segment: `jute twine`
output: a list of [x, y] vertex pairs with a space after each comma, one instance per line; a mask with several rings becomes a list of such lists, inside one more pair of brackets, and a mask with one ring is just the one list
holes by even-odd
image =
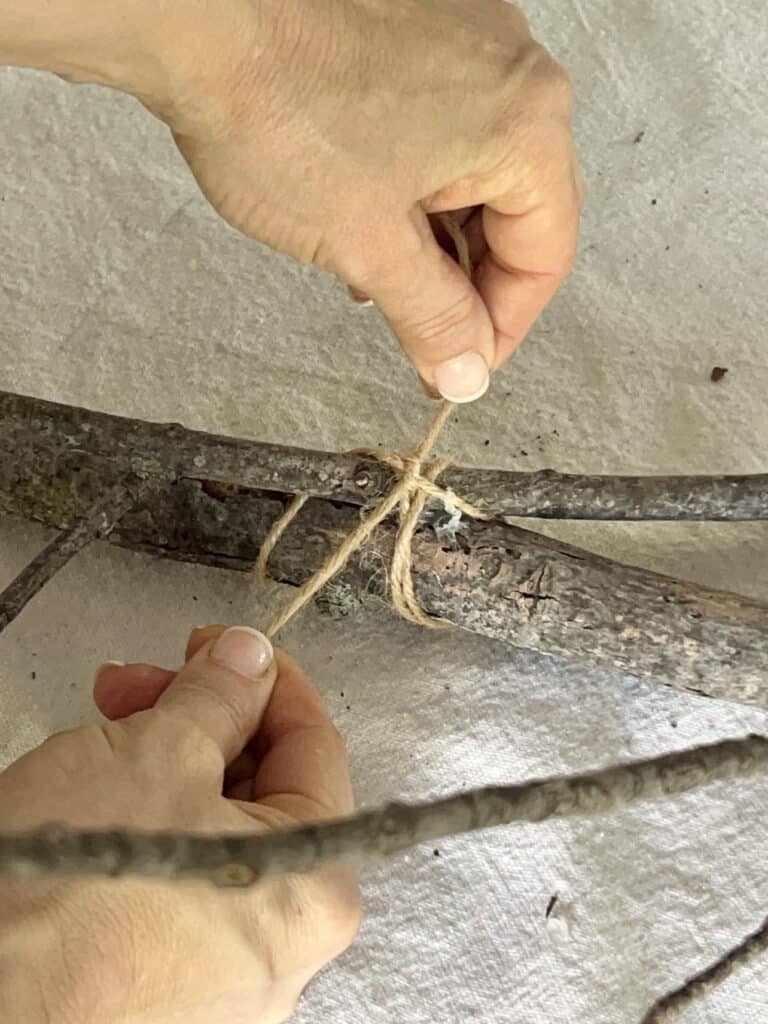
[[[426, 613], [416, 598], [412, 574], [412, 540], [426, 502], [430, 497], [440, 500], [449, 508], [475, 519], [490, 519], [489, 514], [439, 485], [437, 479], [451, 464], [447, 459], [437, 459], [424, 465], [454, 407], [450, 401], [444, 401], [419, 446], [411, 454], [387, 453], [366, 449], [354, 453], [383, 462], [397, 474], [398, 480], [388, 496], [351, 532], [340, 546], [313, 575], [299, 588], [291, 599], [263, 630], [270, 638], [284, 627], [322, 588], [342, 570], [351, 556], [364, 545], [379, 524], [399, 506], [399, 526], [394, 547], [389, 578], [390, 599], [395, 609], [402, 617], [432, 629], [450, 628], [451, 624]], [[266, 579], [268, 561], [284, 532], [297, 516], [309, 498], [309, 494], [297, 494], [275, 523], [262, 545], [255, 568], [257, 578]], [[464, 233], [448, 215], [439, 218], [453, 241], [463, 270], [471, 279], [472, 265]]]

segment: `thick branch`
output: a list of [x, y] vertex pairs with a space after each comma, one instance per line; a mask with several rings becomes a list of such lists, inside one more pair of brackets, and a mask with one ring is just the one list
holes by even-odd
[[[15, 484], [34, 486], [33, 474], [50, 475], [59, 458], [82, 452], [117, 470], [180, 476], [283, 493], [304, 493], [362, 505], [390, 490], [394, 480], [389, 468], [354, 456], [289, 448], [207, 434], [176, 425], [150, 424], [0, 392], [0, 496]], [[499, 518], [530, 517], [561, 519], [631, 520], [768, 520], [768, 474], [722, 477], [607, 477], [558, 474], [550, 470], [532, 473], [456, 468], [444, 472], [440, 482], [474, 504], [484, 507]]]
[[[469, 630], [514, 645], [649, 677], [684, 690], [768, 707], [768, 606], [619, 564], [528, 531], [498, 523], [470, 523], [455, 546], [440, 541], [431, 527], [423, 524], [412, 545], [416, 595], [425, 610]], [[251, 571], [261, 543], [283, 504], [252, 492], [184, 480], [156, 493], [145, 508], [128, 513], [109, 537], [110, 542], [183, 560]], [[336, 549], [358, 520], [357, 508], [312, 499], [282, 538], [269, 564], [273, 577], [299, 585]], [[36, 479], [33, 489], [0, 493], [13, 513], [58, 526], [63, 509], [66, 516], [83, 514], [98, 476], [80, 457], [81, 470], [76, 487], [68, 478]], [[384, 594], [395, 533], [393, 524], [381, 525], [366, 549], [355, 554], [328, 596], [342, 588], [350, 595]]]
[[278, 874], [312, 872], [332, 862], [342, 862], [355, 867], [449, 835], [520, 822], [539, 822], [566, 816], [587, 816], [617, 810], [637, 800], [675, 796], [718, 780], [748, 777], [768, 770], [768, 740], [755, 736], [739, 741], [729, 741], [580, 776], [476, 790], [428, 804], [411, 806], [398, 803], [344, 820], [278, 832], [249, 835], [196, 836], [180, 834], [146, 834], [120, 831], [80, 833], [49, 829], [25, 835], [0, 835], [0, 877], [29, 878], [87, 873], [111, 876], [134, 874], [170, 879], [199, 878], [221, 885], [244, 886]]
[[[425, 523], [413, 543], [416, 593], [424, 609], [467, 629], [511, 644], [623, 670], [710, 696], [768, 706], [768, 606], [615, 563], [585, 551], [500, 523], [471, 523], [454, 546], [442, 543]], [[0, 510], [61, 528], [84, 516], [106, 489], [131, 471], [140, 476], [171, 475], [173, 466], [210, 477], [206, 481], [183, 479], [160, 490], [146, 507], [125, 516], [109, 541], [193, 562], [250, 570], [268, 529], [283, 506], [265, 493], [217, 482], [239, 471], [250, 485], [259, 480], [275, 486], [302, 486], [321, 464], [326, 490], [343, 497], [349, 477], [339, 470], [345, 457], [317, 455], [194, 434], [179, 427], [159, 427], [19, 398], [0, 396]], [[281, 541], [270, 565], [275, 578], [297, 585], [316, 569], [357, 522], [358, 510], [352, 505], [311, 500]], [[339, 584], [359, 596], [384, 592], [395, 528], [387, 523], [379, 528], [368, 548], [354, 557]]]

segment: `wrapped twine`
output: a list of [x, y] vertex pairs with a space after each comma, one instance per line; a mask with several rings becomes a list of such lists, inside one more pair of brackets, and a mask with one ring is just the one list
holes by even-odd
[[[427, 499], [432, 497], [474, 519], [490, 519], [490, 514], [438, 485], [437, 478], [452, 464], [447, 459], [436, 459], [425, 466], [425, 462], [433, 449], [455, 405], [445, 400], [422, 441], [411, 454], [385, 453], [363, 448], [355, 453], [382, 462], [395, 471], [399, 479], [388, 496], [352, 531], [341, 545], [266, 626], [264, 633], [271, 638], [280, 630], [332, 579], [343, 569], [349, 559], [368, 539], [380, 523], [399, 506], [400, 523], [395, 542], [389, 578], [390, 597], [393, 607], [402, 617], [431, 629], [452, 629], [451, 624], [425, 613], [415, 594], [412, 573], [412, 540]], [[266, 579], [268, 561], [284, 532], [299, 514], [310, 495], [297, 494], [282, 516], [276, 521], [262, 545], [255, 567], [257, 578]], [[441, 215], [441, 222], [454, 242], [462, 269], [471, 278], [473, 269], [465, 234], [448, 215]]]

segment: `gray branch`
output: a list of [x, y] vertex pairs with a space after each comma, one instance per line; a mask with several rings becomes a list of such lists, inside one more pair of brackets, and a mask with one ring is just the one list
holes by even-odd
[[[514, 645], [647, 677], [689, 692], [768, 707], [768, 605], [619, 564], [582, 550], [500, 522], [468, 522], [452, 544], [439, 538], [428, 513], [413, 540], [415, 592], [425, 610], [470, 631]], [[262, 541], [283, 506], [282, 494], [251, 487], [257, 478], [273, 486], [303, 485], [305, 467], [341, 459], [195, 434], [178, 427], [157, 427], [26, 399], [0, 396], [0, 511], [62, 528], [87, 515], [106, 489], [131, 473], [160, 481], [151, 501], [125, 515], [107, 539], [113, 544], [197, 563], [251, 571]], [[274, 578], [297, 586], [319, 567], [359, 520], [359, 508], [342, 500], [345, 478], [331, 475], [324, 481], [335, 500], [311, 500], [282, 538], [269, 563]], [[396, 526], [383, 523], [366, 549], [357, 553], [325, 599], [342, 590], [357, 599], [385, 594]], [[220, 482], [240, 470], [249, 486]], [[185, 477], [168, 483], [169, 475], [194, 471], [206, 479]]]
[[208, 836], [177, 834], [155, 834], [123, 831], [79, 832], [48, 828], [26, 835], [0, 835], [0, 878], [28, 879], [79, 874], [108, 876], [139, 875], [167, 879], [205, 879], [217, 885], [246, 886], [275, 875], [311, 872], [336, 861], [358, 868], [418, 845], [456, 834], [522, 822], [540, 822], [560, 817], [604, 814], [640, 800], [675, 796], [714, 782], [753, 776], [768, 771], [768, 739], [750, 736], [579, 776], [482, 789], [421, 805], [394, 804], [344, 820], [270, 833]]
[[[415, 536], [412, 546], [416, 595], [425, 610], [470, 631], [517, 646], [643, 676], [688, 692], [768, 707], [768, 605], [619, 564], [546, 537], [499, 523], [470, 523], [454, 545], [440, 540], [426, 522]], [[182, 479], [159, 490], [147, 504], [126, 514], [107, 539], [111, 543], [176, 559], [251, 572], [261, 544], [283, 503], [247, 490]], [[358, 521], [357, 508], [312, 499], [284, 535], [270, 561], [270, 572], [279, 581], [299, 585], [318, 568]], [[64, 475], [36, 479], [33, 489], [0, 490], [0, 503], [8, 512], [53, 526], [87, 511], [91, 491], [83, 482], [91, 472], [94, 490], [100, 484], [99, 475], [82, 457], [77, 487]], [[360, 601], [385, 594], [395, 534], [394, 524], [383, 524], [367, 548], [355, 555], [325, 597], [342, 592]]]
[[[207, 434], [172, 424], [151, 424], [0, 392], [0, 494], [15, 480], [24, 487], [34, 487], [33, 479], [19, 479], [21, 465], [29, 476], [50, 474], [57, 458], [86, 452], [105, 467], [119, 467], [145, 474], [183, 477], [282, 493], [304, 493], [360, 505], [390, 491], [393, 481], [391, 469], [353, 455], [302, 450]], [[549, 470], [531, 473], [455, 467], [443, 473], [440, 483], [504, 520], [514, 517], [610, 520], [768, 520], [768, 474], [706, 477], [607, 477], [560, 474]], [[425, 408], [425, 425], [430, 418]]]
[[642, 1024], [671, 1024], [694, 1002], [705, 999], [735, 971], [751, 965], [768, 950], [768, 917], [761, 926], [711, 965], [690, 979], [680, 988], [656, 1002], [643, 1019]]
[[110, 489], [105, 496], [91, 507], [85, 515], [51, 541], [0, 594], [0, 632], [17, 617], [27, 604], [57, 572], [61, 570], [77, 553], [93, 540], [106, 538], [119, 520], [138, 500], [139, 488], [120, 484]]

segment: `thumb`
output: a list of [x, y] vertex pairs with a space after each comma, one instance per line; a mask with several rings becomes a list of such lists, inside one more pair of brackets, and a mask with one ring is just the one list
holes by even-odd
[[185, 665], [158, 700], [156, 707], [186, 720], [209, 738], [221, 752], [227, 765], [239, 754], [257, 730], [270, 699], [278, 674], [271, 642], [261, 633], [248, 627], [239, 626], [227, 629], [216, 638], [203, 645]]
[[380, 244], [369, 280], [360, 281], [361, 289], [374, 300], [386, 318], [425, 383], [445, 398], [458, 403], [471, 402], [481, 397], [488, 388], [490, 367], [495, 364], [495, 344], [493, 324], [482, 298], [462, 269], [438, 244], [426, 214], [419, 206], [411, 215], [382, 228], [385, 237], [376, 239]]

